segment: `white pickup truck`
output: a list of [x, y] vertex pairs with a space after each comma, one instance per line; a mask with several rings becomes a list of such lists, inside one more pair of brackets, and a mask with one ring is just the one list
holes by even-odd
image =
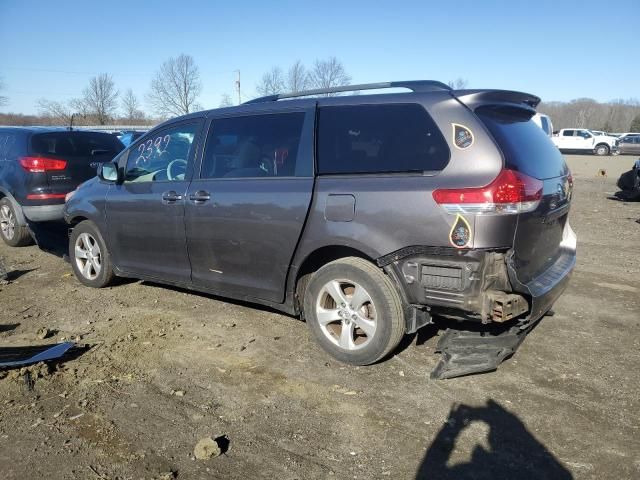
[[618, 138], [612, 136], [602, 135], [596, 135], [587, 129], [568, 128], [562, 129], [551, 137], [554, 144], [563, 152], [589, 152], [600, 156], [614, 154], [618, 152]]

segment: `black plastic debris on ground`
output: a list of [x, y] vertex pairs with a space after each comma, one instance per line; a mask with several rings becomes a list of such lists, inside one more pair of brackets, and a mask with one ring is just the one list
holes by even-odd
[[44, 362], [56, 360], [64, 356], [75, 344], [71, 342], [59, 343], [61, 344], [33, 346], [5, 347], [0, 347], [0, 369], [20, 367], [40, 362]]
[[436, 351], [441, 353], [441, 358], [429, 377], [436, 379], [448, 379], [468, 375], [493, 371], [497, 369], [500, 364], [514, 353], [537, 322], [525, 324], [517, 324], [511, 327], [501, 325], [489, 331], [485, 330], [459, 330], [447, 329], [440, 338], [436, 347]]

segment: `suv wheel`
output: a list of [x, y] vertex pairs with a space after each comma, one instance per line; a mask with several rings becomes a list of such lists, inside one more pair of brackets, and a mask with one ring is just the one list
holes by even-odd
[[6, 196], [0, 200], [0, 235], [6, 244], [13, 247], [19, 247], [28, 245], [32, 243], [32, 239], [27, 226], [20, 224], [14, 208], [14, 204]]
[[110, 256], [105, 243], [98, 229], [94, 223], [89, 221], [83, 221], [74, 228], [70, 237], [69, 246], [69, 252], [71, 264], [75, 275], [80, 282], [87, 286], [95, 288], [101, 288], [109, 285], [112, 281], [114, 277]]
[[594, 153], [599, 156], [602, 156], [609, 155], [609, 148], [607, 145], [601, 144], [602, 145], [598, 145], [595, 147], [595, 151]]
[[305, 291], [304, 302], [305, 318], [314, 337], [326, 351], [339, 360], [353, 365], [366, 365], [374, 363], [387, 355], [397, 346], [405, 332], [405, 325], [401, 299], [392, 281], [379, 269], [366, 260], [355, 257], [347, 257], [327, 264], [318, 270], [312, 277]]

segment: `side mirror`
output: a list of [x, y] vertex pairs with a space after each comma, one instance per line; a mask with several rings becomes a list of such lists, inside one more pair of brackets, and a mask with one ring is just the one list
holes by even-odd
[[101, 180], [109, 182], [118, 182], [119, 178], [118, 169], [118, 165], [112, 162], [102, 163], [98, 170], [98, 176]]

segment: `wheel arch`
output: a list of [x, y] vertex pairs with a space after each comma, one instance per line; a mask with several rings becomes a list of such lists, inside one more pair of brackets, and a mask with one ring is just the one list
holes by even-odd
[[14, 210], [16, 214], [21, 225], [28, 225], [26, 218], [23, 213], [22, 208], [10, 192], [4, 188], [0, 186], [0, 200], [5, 197], [9, 199], [9, 201], [13, 204]]
[[73, 228], [83, 221], [87, 220], [92, 221], [89, 217], [82, 214], [78, 214], [68, 219], [67, 222], [71, 230]]
[[[296, 314], [302, 313], [302, 307], [305, 290], [311, 275], [313, 273], [328, 263], [346, 257], [357, 257], [368, 261], [379, 269], [376, 259], [359, 249], [354, 247], [343, 245], [327, 245], [315, 249], [306, 255], [299, 268], [295, 271], [295, 275], [292, 279], [292, 291], [294, 303], [294, 310]], [[389, 277], [396, 287], [401, 298], [408, 305], [406, 294], [395, 275], [385, 268], [380, 269]]]

